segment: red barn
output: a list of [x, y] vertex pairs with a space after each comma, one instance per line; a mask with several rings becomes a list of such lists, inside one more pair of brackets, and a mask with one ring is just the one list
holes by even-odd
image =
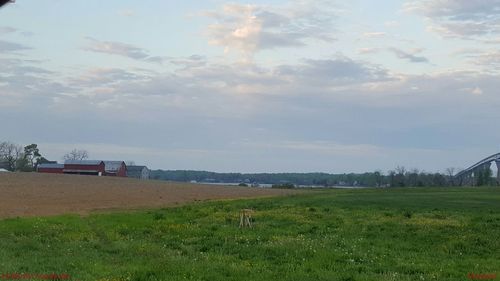
[[104, 161], [105, 169], [105, 174], [103, 175], [110, 176], [127, 177], [127, 169], [126, 165], [124, 161]]
[[62, 174], [64, 169], [64, 164], [50, 163], [47, 163], [43, 164], [39, 164], [37, 167], [37, 172], [42, 173], [58, 173]]
[[67, 160], [64, 164], [64, 168], [63, 173], [68, 174], [94, 175], [105, 175], [105, 166], [104, 161], [98, 160]]
[[124, 161], [113, 161], [91, 160], [68, 160], [63, 164], [52, 163], [48, 164], [40, 164], [37, 169], [38, 172], [43, 173], [59, 173], [70, 174], [89, 175], [108, 176], [127, 177], [127, 167]]

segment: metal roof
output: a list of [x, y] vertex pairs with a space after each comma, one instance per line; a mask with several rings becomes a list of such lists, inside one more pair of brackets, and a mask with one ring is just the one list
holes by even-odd
[[64, 168], [64, 164], [45, 163], [44, 163], [37, 165], [37, 168], [48, 168], [59, 169]]
[[124, 161], [103, 161], [105, 165], [105, 171], [110, 172], [117, 172], [120, 168]]
[[142, 171], [145, 167], [147, 170], [147, 167], [145, 166], [127, 166], [127, 172], [134, 171]]
[[64, 164], [67, 165], [99, 165], [104, 161], [100, 160], [66, 160]]
[[99, 165], [104, 162], [105, 167], [105, 171], [110, 172], [117, 172], [120, 168], [124, 161], [117, 161], [97, 160], [66, 160], [64, 165]]

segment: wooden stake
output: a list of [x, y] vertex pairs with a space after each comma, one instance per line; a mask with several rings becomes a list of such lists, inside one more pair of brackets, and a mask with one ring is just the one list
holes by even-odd
[[252, 216], [251, 216], [254, 211], [251, 209], [242, 209], [239, 214], [240, 216], [240, 222], [239, 226], [240, 228], [244, 228], [246, 227], [251, 228], [252, 226], [251, 220]]

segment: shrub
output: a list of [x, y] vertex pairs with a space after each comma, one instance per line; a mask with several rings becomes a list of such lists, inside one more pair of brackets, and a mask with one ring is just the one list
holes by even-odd
[[285, 183], [283, 184], [273, 184], [272, 187], [273, 188], [290, 189], [296, 188], [295, 187], [295, 185], [291, 183]]

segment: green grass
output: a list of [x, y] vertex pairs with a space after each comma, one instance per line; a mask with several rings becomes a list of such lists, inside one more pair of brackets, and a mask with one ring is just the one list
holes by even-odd
[[[73, 280], [295, 280], [467, 280], [467, 273], [499, 273], [500, 266], [500, 188], [477, 188], [441, 189], [339, 190], [315, 192], [310, 194], [279, 198], [208, 202], [174, 208], [105, 214], [94, 214], [87, 217], [69, 216], [7, 219], [0, 221], [0, 273], [69, 273]], [[238, 211], [243, 208], [255, 208], [253, 229], [238, 229]]]

